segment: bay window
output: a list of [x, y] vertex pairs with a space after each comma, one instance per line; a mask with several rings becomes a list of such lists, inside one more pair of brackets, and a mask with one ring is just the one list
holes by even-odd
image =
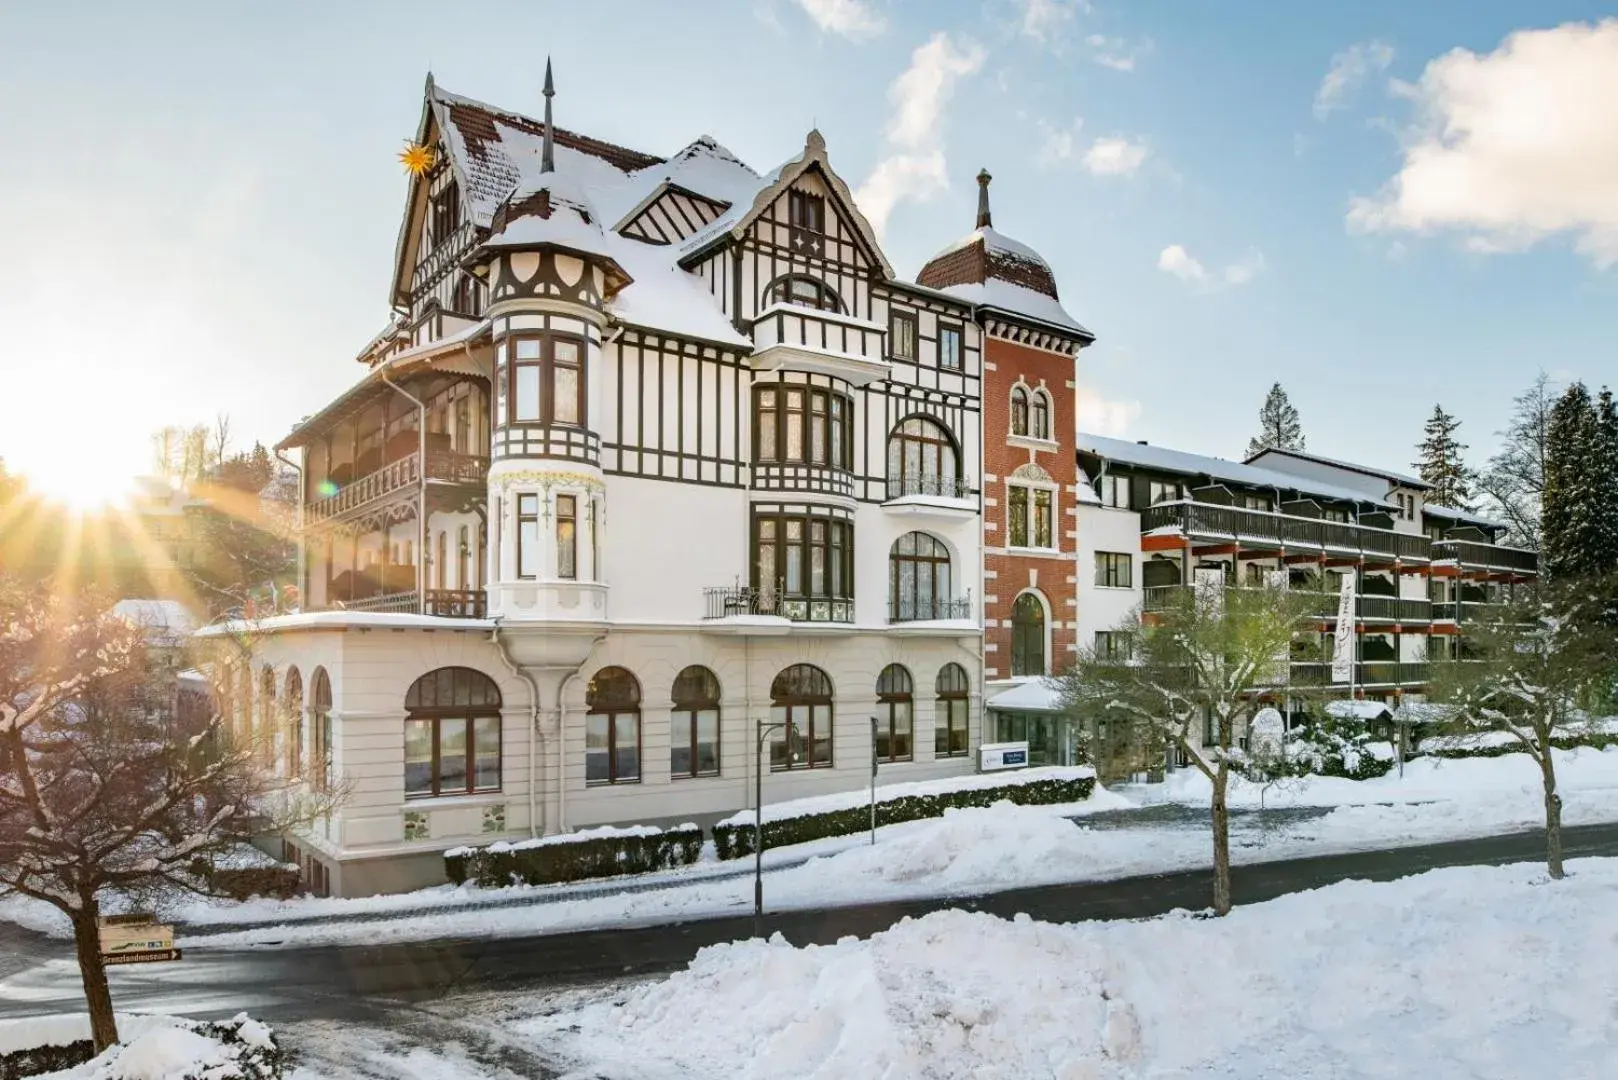
[[852, 401], [845, 396], [825, 388], [791, 384], [760, 387], [755, 393], [755, 420], [754, 457], [759, 463], [808, 464], [850, 469], [853, 459]]
[[508, 366], [510, 421], [514, 423], [547, 423], [581, 426], [586, 420], [585, 400], [586, 384], [584, 365], [586, 342], [579, 336], [550, 333], [513, 335], [501, 344], [500, 354]]
[[537, 494], [526, 493], [517, 495], [518, 548], [517, 569], [518, 578], [533, 579], [538, 577], [540, 553], [539, 516], [539, 498]]
[[845, 519], [810, 513], [757, 513], [754, 519], [753, 544], [753, 588], [765, 593], [778, 592], [784, 599], [805, 599], [850, 600], [853, 595], [853, 524]]

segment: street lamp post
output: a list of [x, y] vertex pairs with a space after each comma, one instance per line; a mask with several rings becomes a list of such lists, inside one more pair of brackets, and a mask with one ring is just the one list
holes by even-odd
[[[777, 729], [789, 729], [793, 726], [791, 721], [778, 721], [767, 723], [758, 720], [755, 753], [755, 837], [754, 928], [755, 936], [761, 936], [763, 911], [762, 866], [762, 799], [763, 747], [766, 734]], [[790, 735], [788, 751], [790, 756]]]

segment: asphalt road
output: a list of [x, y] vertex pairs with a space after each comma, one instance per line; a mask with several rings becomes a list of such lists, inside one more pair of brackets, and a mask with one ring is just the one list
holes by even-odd
[[[243, 1010], [279, 1023], [317, 1018], [379, 1023], [401, 1004], [427, 1003], [461, 993], [539, 990], [678, 969], [706, 945], [752, 936], [756, 930], [751, 917], [721, 917], [665, 926], [625, 928], [530, 937], [239, 951], [193, 949], [178, 963], [118, 967], [109, 972], [119, 1008], [216, 1016]], [[1109, 881], [1017, 889], [985, 895], [884, 903], [766, 915], [761, 930], [781, 934], [794, 944], [829, 943], [848, 935], [867, 936], [905, 918], [953, 906], [1009, 917], [1021, 912], [1046, 921], [1132, 918], [1206, 907], [1210, 900], [1209, 871], [1203, 869]], [[1387, 880], [1438, 867], [1542, 860], [1543, 833], [1532, 832], [1384, 851], [1311, 857], [1235, 867], [1232, 888], [1237, 904], [1253, 903], [1351, 878]], [[0, 1019], [81, 1009], [71, 947], [8, 929], [0, 946], [22, 961], [0, 980]], [[1566, 857], [1618, 854], [1618, 824], [1568, 828], [1563, 835]]]

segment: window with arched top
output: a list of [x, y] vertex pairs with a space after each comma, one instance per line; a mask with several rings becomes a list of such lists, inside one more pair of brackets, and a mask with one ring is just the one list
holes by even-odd
[[1011, 674], [1016, 677], [1048, 674], [1046, 654], [1046, 616], [1045, 607], [1039, 596], [1032, 592], [1024, 592], [1014, 601], [1012, 615]]
[[1029, 432], [1029, 395], [1025, 387], [1018, 385], [1013, 388], [1011, 395], [1011, 435], [1026, 436]]
[[641, 780], [641, 729], [640, 714], [641, 692], [639, 682], [632, 673], [623, 667], [609, 666], [601, 669], [591, 678], [586, 691], [586, 783], [592, 785], [635, 783]]
[[935, 685], [935, 757], [961, 756], [968, 753], [969, 679], [965, 670], [960, 664], [950, 663], [940, 669]]
[[888, 498], [914, 495], [953, 497], [964, 497], [965, 492], [960, 482], [959, 452], [953, 435], [940, 423], [930, 418], [917, 416], [904, 420], [891, 433], [888, 443]]
[[791, 274], [778, 279], [771, 284], [768, 295], [768, 303], [783, 303], [791, 305], [835, 312], [843, 312], [843, 305], [836, 291], [820, 279], [805, 274]]
[[1047, 440], [1051, 438], [1051, 405], [1049, 395], [1042, 389], [1035, 391], [1032, 395], [1030, 423], [1030, 435], [1034, 438]]
[[876, 688], [876, 757], [878, 761], [907, 761], [913, 758], [913, 681], [907, 669], [898, 664], [889, 664], [879, 675]]
[[720, 685], [716, 675], [708, 667], [693, 665], [685, 668], [676, 676], [672, 689], [673, 712], [671, 717], [670, 756], [671, 776], [676, 778], [720, 775]]
[[309, 695], [311, 743], [310, 752], [311, 782], [317, 791], [329, 791], [332, 769], [332, 715], [333, 699], [329, 677], [323, 667], [317, 667], [311, 679]]
[[405, 797], [410, 798], [462, 795], [501, 790], [502, 735], [500, 690], [492, 679], [481, 672], [466, 667], [445, 667], [426, 673], [409, 686], [405, 699]]
[[926, 533], [910, 532], [898, 538], [890, 550], [890, 622], [903, 622], [947, 618], [965, 618], [970, 616], [954, 598], [952, 584], [952, 570], [949, 551], [941, 541]]
[[289, 668], [284, 681], [283, 706], [287, 728], [287, 736], [285, 746], [285, 772], [288, 777], [301, 776], [304, 765], [304, 733], [303, 686], [300, 671], [294, 666]]
[[771, 766], [773, 770], [832, 767], [833, 685], [828, 675], [820, 668], [807, 664], [797, 664], [784, 669], [773, 680], [771, 688], [771, 728], [770, 732]]
[[266, 665], [261, 669], [257, 705], [257, 715], [252, 737], [255, 752], [264, 763], [273, 765], [278, 707], [278, 699], [274, 669]]

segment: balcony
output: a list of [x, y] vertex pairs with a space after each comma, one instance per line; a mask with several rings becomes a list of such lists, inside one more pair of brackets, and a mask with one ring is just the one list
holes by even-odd
[[[359, 512], [404, 490], [416, 488], [421, 482], [420, 452], [412, 452], [348, 483], [335, 493], [305, 505], [304, 522], [306, 527]], [[429, 483], [482, 484], [487, 476], [488, 458], [430, 449], [427, 453], [426, 479]]]
[[1357, 618], [1364, 621], [1381, 621], [1413, 624], [1430, 622], [1433, 618], [1433, 606], [1430, 600], [1422, 598], [1410, 598], [1373, 595], [1362, 595], [1358, 597]]
[[1188, 538], [1230, 541], [1253, 550], [1318, 552], [1323, 556], [1351, 556], [1375, 561], [1426, 562], [1432, 557], [1432, 542], [1424, 535], [1402, 533], [1359, 525], [1184, 500], [1152, 506], [1141, 513], [1142, 531], [1147, 534], [1177, 532]]
[[1434, 561], [1453, 562], [1463, 569], [1480, 570], [1498, 573], [1537, 575], [1537, 552], [1529, 550], [1462, 540], [1439, 540], [1432, 544]]
[[885, 357], [885, 326], [833, 312], [778, 302], [762, 311], [751, 326], [755, 349], [751, 362], [754, 371], [790, 370], [832, 376], [857, 387], [888, 378], [892, 370]]
[[785, 633], [791, 630], [794, 624], [851, 624], [854, 620], [854, 602], [852, 598], [812, 598], [783, 596], [780, 589], [759, 589], [748, 586], [735, 585], [704, 588], [705, 629], [715, 632], [751, 634]]
[[905, 623], [929, 621], [955, 621], [972, 619], [972, 603], [970, 597], [952, 599], [944, 598], [918, 598], [890, 599], [888, 619], [890, 623]]
[[884, 510], [895, 516], [914, 518], [919, 522], [933, 522], [945, 524], [977, 517], [978, 505], [970, 484], [962, 479], [924, 474], [907, 474], [900, 477], [890, 477], [887, 482], [887, 498], [883, 504]]
[[[1430, 621], [1431, 603], [1424, 599], [1361, 595], [1357, 599], [1357, 619], [1371, 621], [1379, 620], [1406, 623], [1425, 623]], [[1294, 589], [1289, 594], [1307, 601], [1307, 614], [1320, 619], [1335, 621], [1339, 608], [1339, 593]], [[1144, 589], [1143, 610], [1147, 612], [1166, 610], [1175, 603], [1175, 596], [1190, 586], [1175, 584]], [[1253, 587], [1226, 586], [1228, 588], [1243, 591], [1255, 591]]]
[[[1427, 684], [1430, 678], [1429, 663], [1390, 661], [1363, 661], [1355, 664], [1353, 688], [1360, 688], [1421, 686]], [[1290, 665], [1290, 681], [1292, 685], [1313, 688], [1333, 687], [1348, 690], [1349, 682], [1333, 683], [1330, 662], [1295, 662]]]
[[486, 617], [486, 596], [483, 590], [455, 590], [431, 589], [426, 591], [424, 604], [415, 590], [379, 594], [364, 598], [337, 602], [331, 606], [338, 610], [424, 614], [438, 617], [482, 619]]

